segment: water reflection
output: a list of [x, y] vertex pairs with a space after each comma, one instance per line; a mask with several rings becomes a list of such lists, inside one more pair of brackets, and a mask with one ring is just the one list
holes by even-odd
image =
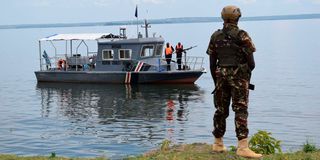
[[[197, 85], [119, 85], [71, 84], [37, 83], [37, 90], [41, 98], [41, 113], [43, 118], [54, 118], [56, 123], [63, 122], [65, 127], [59, 128], [59, 132], [66, 132], [63, 136], [67, 136], [65, 140], [75, 135], [80, 136], [84, 135], [85, 138], [93, 136], [90, 140], [94, 145], [103, 142], [115, 147], [117, 144], [140, 145], [149, 146], [151, 149], [155, 144], [160, 142], [164, 139], [170, 139], [174, 141], [177, 139], [183, 141], [184, 122], [188, 121], [189, 109], [188, 103], [195, 103], [202, 101], [203, 93]], [[119, 149], [111, 149], [115, 154]], [[179, 134], [175, 136], [175, 130]], [[131, 152], [138, 152], [133, 150], [128, 150]], [[122, 149], [120, 153], [124, 154]], [[149, 149], [147, 147], [142, 149]]]
[[121, 85], [107, 85], [81, 84], [66, 84], [44, 83], [38, 83], [37, 88], [40, 92], [41, 96], [42, 116], [47, 117], [50, 115], [50, 109], [55, 102], [58, 107], [59, 111], [63, 113], [63, 115], [72, 119], [76, 118], [79, 119], [85, 119], [91, 116], [97, 115], [102, 121], [106, 119], [143, 119], [162, 118], [164, 109], [166, 107], [171, 108], [171, 111], [175, 109], [175, 104], [179, 106], [178, 111], [177, 120], [186, 120], [185, 113], [184, 115], [185, 109], [188, 105], [188, 101], [193, 100], [200, 100], [202, 92], [199, 92], [198, 86], [194, 85], [143, 85], [139, 86]]

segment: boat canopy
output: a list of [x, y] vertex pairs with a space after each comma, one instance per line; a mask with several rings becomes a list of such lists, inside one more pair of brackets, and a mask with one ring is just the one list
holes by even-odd
[[63, 41], [74, 40], [91, 40], [106, 39], [123, 38], [117, 35], [114, 35], [110, 33], [81, 33], [79, 34], [56, 34], [40, 39], [40, 41], [60, 41], [65, 40]]

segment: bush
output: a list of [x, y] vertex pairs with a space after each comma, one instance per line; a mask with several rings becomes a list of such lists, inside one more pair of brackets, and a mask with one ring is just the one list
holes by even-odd
[[280, 145], [281, 141], [274, 139], [276, 138], [271, 137], [271, 133], [266, 131], [262, 131], [260, 130], [255, 134], [253, 135], [249, 142], [249, 146], [251, 150], [255, 151], [256, 153], [265, 154], [273, 154], [277, 152], [282, 153], [281, 147]]
[[236, 152], [237, 148], [236, 146], [231, 146], [229, 147], [231, 152]]
[[162, 151], [168, 151], [170, 149], [170, 145], [173, 143], [169, 140], [164, 140], [161, 144], [161, 148], [160, 146], [161, 150]]
[[49, 158], [53, 159], [51, 158], [56, 158], [56, 153], [54, 152], [53, 151], [49, 157]]
[[307, 141], [303, 146], [303, 151], [306, 153], [313, 152], [317, 151], [317, 149], [315, 145], [310, 143], [309, 143], [308, 139]]

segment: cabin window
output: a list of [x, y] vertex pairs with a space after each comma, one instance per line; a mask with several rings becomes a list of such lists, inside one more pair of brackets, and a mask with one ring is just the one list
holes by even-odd
[[148, 57], [153, 56], [154, 52], [154, 46], [152, 45], [146, 45], [148, 46], [143, 46], [142, 49], [141, 55], [139, 56], [144, 57]]
[[113, 60], [114, 56], [114, 54], [113, 50], [103, 50], [102, 53], [102, 60]]
[[162, 54], [163, 49], [163, 45], [161, 43], [159, 46], [158, 44], [156, 50], [155, 55], [157, 56], [161, 56]]
[[131, 59], [131, 55], [132, 51], [131, 49], [120, 49], [119, 52], [119, 59], [123, 59], [121, 60], [126, 59]]

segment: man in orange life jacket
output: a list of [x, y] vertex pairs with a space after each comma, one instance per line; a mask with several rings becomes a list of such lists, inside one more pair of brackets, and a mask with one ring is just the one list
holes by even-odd
[[169, 44], [171, 43], [166, 43], [165, 54], [165, 56], [167, 64], [167, 71], [170, 71], [171, 69], [170, 65], [172, 57], [173, 51], [174, 53], [174, 48]]
[[181, 70], [181, 64], [182, 60], [181, 62], [183, 50], [183, 45], [179, 42], [176, 46], [176, 55], [178, 66], [178, 70]]

